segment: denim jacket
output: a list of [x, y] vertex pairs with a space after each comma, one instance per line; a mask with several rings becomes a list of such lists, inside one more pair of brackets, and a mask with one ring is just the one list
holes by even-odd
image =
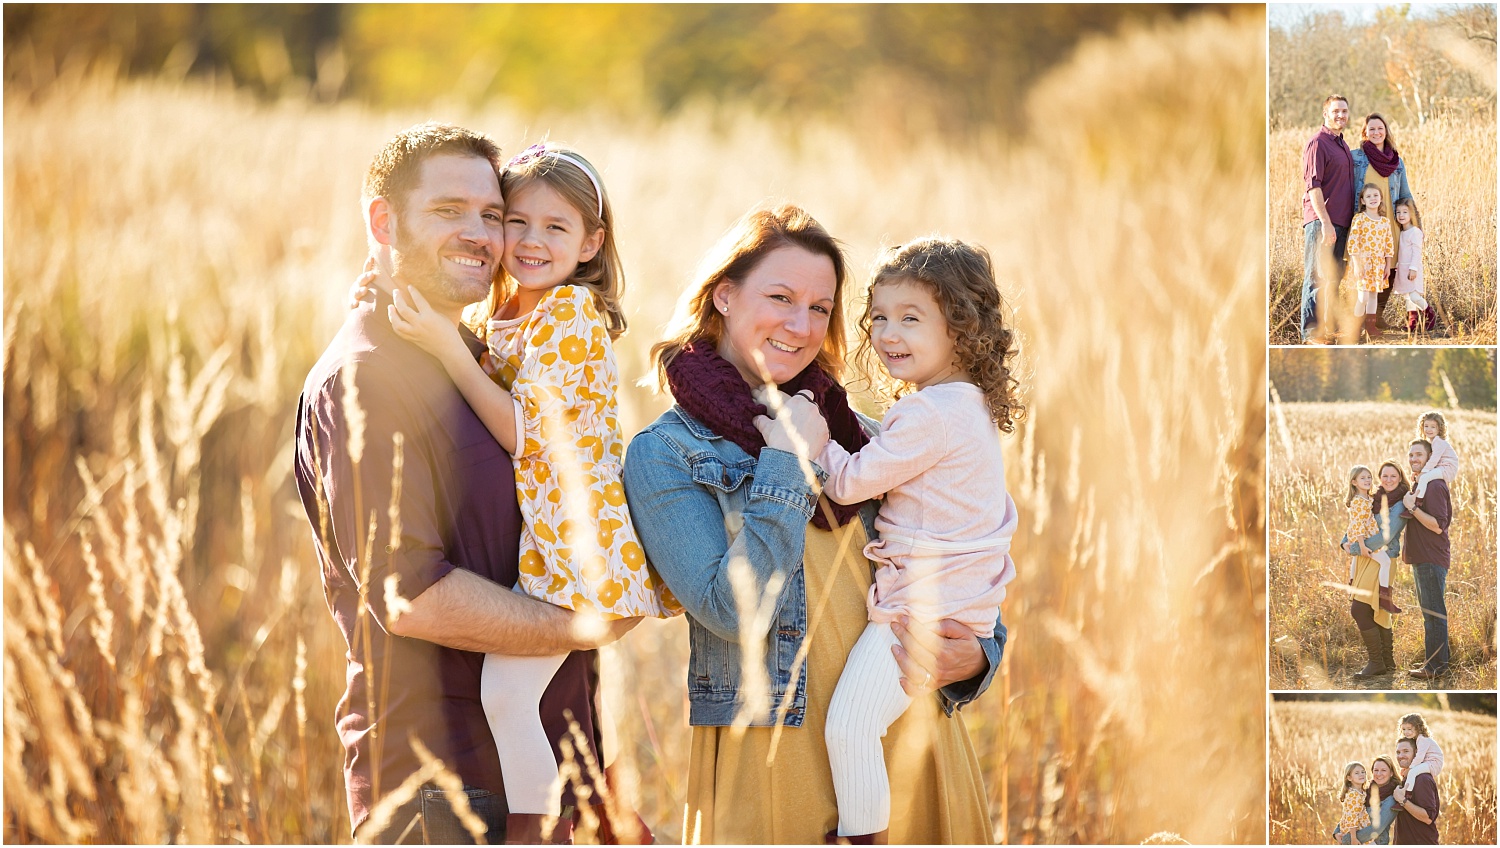
[[[777, 710], [791, 682], [794, 660], [806, 632], [808, 619], [803, 564], [806, 530], [818, 500], [795, 454], [763, 447], [757, 460], [675, 406], [632, 439], [624, 463], [624, 484], [634, 523], [650, 562], [688, 612], [690, 643], [688, 678], [691, 725], [729, 727], [743, 703], [741, 639], [747, 626], [765, 627], [765, 665], [770, 699], [749, 712], [751, 726], [774, 726]], [[1007, 631], [997, 618], [994, 638], [980, 640], [989, 666], [983, 675], [938, 690], [947, 715], [977, 697], [989, 687], [1001, 659]], [[801, 727], [806, 709], [806, 673], [800, 673], [783, 724]], [[733, 584], [753, 588], [753, 603], [772, 606], [752, 622], [743, 620]], [[874, 503], [860, 512], [873, 541]], [[742, 563], [747, 572], [737, 582], [731, 575]], [[827, 475], [814, 464], [820, 486]]]
[[[1401, 513], [1406, 509], [1403, 502], [1399, 500], [1388, 509], [1384, 519], [1377, 519], [1378, 530], [1376, 534], [1366, 539], [1365, 547], [1372, 552], [1384, 548], [1393, 561], [1399, 559], [1401, 550], [1402, 531], [1407, 520]], [[1346, 532], [1339, 545], [1350, 555], [1358, 555], [1358, 549], [1349, 539]]]
[[[1395, 171], [1389, 176], [1388, 195], [1387, 200], [1393, 207], [1396, 202], [1413, 197], [1407, 179], [1405, 158], [1399, 160]], [[1355, 207], [1357, 213], [1362, 207], [1359, 197], [1365, 183], [1365, 175], [1369, 165], [1368, 157], [1360, 147], [1356, 146], [1351, 151], [1353, 162], [1353, 184], [1355, 188]]]

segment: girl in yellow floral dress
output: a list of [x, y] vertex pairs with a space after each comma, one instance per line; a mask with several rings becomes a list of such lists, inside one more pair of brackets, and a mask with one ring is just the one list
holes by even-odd
[[[517, 591], [566, 608], [607, 619], [674, 616], [682, 609], [647, 563], [628, 511], [621, 482], [623, 450], [616, 401], [619, 379], [610, 341], [626, 329], [620, 301], [624, 278], [613, 238], [612, 212], [596, 171], [581, 155], [553, 144], [540, 144], [509, 161], [499, 179], [505, 204], [502, 267], [486, 304], [486, 353], [477, 364], [452, 324], [433, 311], [414, 288], [393, 292], [392, 324], [398, 333], [438, 358], [498, 442], [512, 454], [523, 525]], [[560, 814], [557, 767], [537, 710], [542, 694], [566, 656], [522, 657], [487, 654], [481, 678], [481, 698], [500, 756], [509, 811], [508, 836], [536, 834], [541, 818]]]
[[1361, 192], [1361, 212], [1355, 215], [1350, 226], [1346, 254], [1353, 259], [1352, 266], [1355, 274], [1356, 302], [1356, 315], [1363, 315], [1365, 333], [1374, 339], [1383, 335], [1377, 325], [1379, 293], [1389, 286], [1388, 273], [1394, 266], [1397, 238], [1384, 191], [1377, 180], [1365, 184]]
[[1368, 794], [1365, 769], [1361, 763], [1356, 761], [1346, 764], [1344, 784], [1340, 794], [1340, 819], [1335, 828], [1333, 835], [1340, 844], [1360, 844], [1362, 834], [1368, 839], [1371, 822], [1368, 801]]

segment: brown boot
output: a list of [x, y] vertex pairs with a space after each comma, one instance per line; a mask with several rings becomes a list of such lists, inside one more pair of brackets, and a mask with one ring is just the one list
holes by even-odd
[[1379, 592], [1379, 605], [1381, 609], [1393, 614], [1398, 614], [1402, 613], [1402, 609], [1396, 605], [1393, 599], [1393, 591], [1391, 587], [1380, 587]]
[[571, 822], [544, 814], [507, 813], [506, 823], [505, 844], [512, 845], [566, 844], [571, 844], [572, 829]]
[[889, 833], [888, 829], [876, 833], [870, 834], [839, 836], [836, 829], [825, 833], [825, 844], [830, 845], [883, 845], [888, 844]]
[[1368, 661], [1365, 667], [1353, 675], [1356, 680], [1371, 678], [1392, 672], [1383, 662], [1383, 647], [1379, 631], [1384, 628], [1378, 627], [1360, 632], [1367, 652]]
[[1363, 328], [1365, 333], [1372, 341], [1377, 340], [1383, 337], [1383, 333], [1377, 323], [1375, 314], [1366, 314]]
[[1398, 669], [1394, 656], [1393, 643], [1393, 628], [1378, 628], [1382, 649], [1382, 660], [1384, 665], [1393, 672]]

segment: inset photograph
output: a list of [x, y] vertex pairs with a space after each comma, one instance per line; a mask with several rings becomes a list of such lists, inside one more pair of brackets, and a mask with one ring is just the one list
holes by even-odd
[[1494, 349], [1446, 348], [1406, 350], [1271, 349], [1270, 354], [1270, 443], [1268, 454], [1270, 689], [1374, 689], [1490, 690], [1496, 681], [1496, 365]]
[[1268, 133], [1270, 336], [1271, 344], [1342, 344], [1493, 345], [1496, 339], [1496, 6], [1488, 5], [1275, 4], [1268, 7], [1269, 45]]
[[1272, 695], [1269, 725], [1269, 843], [1280, 844], [1496, 844], [1496, 694], [1388, 693], [1277, 694]]

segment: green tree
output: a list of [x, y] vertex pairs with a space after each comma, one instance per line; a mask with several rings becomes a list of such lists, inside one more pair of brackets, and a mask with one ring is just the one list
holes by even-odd
[[[1453, 405], [1461, 408], [1494, 410], [1496, 405], [1496, 366], [1493, 349], [1443, 348], [1436, 351], [1430, 368], [1427, 395], [1428, 400], [1436, 406], [1447, 408]], [[1443, 382], [1446, 375], [1447, 385]]]

